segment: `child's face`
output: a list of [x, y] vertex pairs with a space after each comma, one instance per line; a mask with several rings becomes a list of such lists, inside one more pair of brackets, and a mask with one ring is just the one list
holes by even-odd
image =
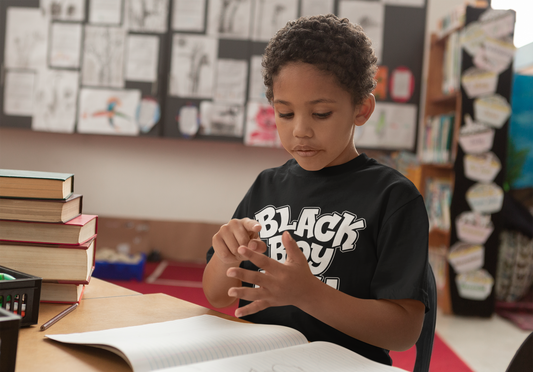
[[283, 67], [273, 81], [273, 102], [277, 128], [283, 147], [292, 155], [302, 168], [311, 171], [315, 171], [331, 166], [343, 164], [358, 156], [353, 140], [355, 126], [364, 124], [372, 112], [374, 106], [366, 107], [366, 103], [357, 108], [353, 103], [351, 95], [338, 84], [334, 76], [318, 69], [313, 65], [299, 62], [289, 64]]

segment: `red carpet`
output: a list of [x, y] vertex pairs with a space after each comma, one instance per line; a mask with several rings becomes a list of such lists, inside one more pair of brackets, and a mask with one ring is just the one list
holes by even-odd
[[[146, 263], [143, 282], [131, 281], [107, 280], [113, 283], [145, 294], [152, 293], [164, 293], [206, 307], [214, 309], [208, 302], [203, 293], [201, 284], [203, 269], [205, 265], [199, 264], [171, 262], [164, 261], [160, 263]], [[432, 359], [430, 366], [430, 372], [473, 372], [448, 346], [439, 336], [435, 335]], [[412, 372], [417, 351], [414, 347], [404, 352], [390, 352], [395, 366]], [[233, 315], [236, 306], [216, 310], [228, 314]]]

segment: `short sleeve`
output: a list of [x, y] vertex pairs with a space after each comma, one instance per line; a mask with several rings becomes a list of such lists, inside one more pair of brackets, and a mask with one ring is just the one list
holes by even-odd
[[377, 248], [378, 262], [371, 285], [371, 291], [377, 299], [415, 299], [421, 301], [428, 310], [429, 306], [427, 287], [428, 243], [429, 224], [423, 197], [419, 196], [395, 210], [385, 221], [379, 235]]

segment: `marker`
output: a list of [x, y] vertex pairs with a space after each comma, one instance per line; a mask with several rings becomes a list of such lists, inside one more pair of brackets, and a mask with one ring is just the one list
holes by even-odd
[[47, 329], [60, 320], [74, 310], [78, 305], [78, 303], [75, 303], [69, 307], [42, 325], [41, 324], [40, 330], [43, 331]]
[[0, 273], [0, 280], [15, 280], [16, 278], [8, 274], [4, 273]]

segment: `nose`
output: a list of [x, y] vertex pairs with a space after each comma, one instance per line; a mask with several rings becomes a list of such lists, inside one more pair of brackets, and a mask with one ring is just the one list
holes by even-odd
[[293, 121], [294, 125], [293, 130], [293, 136], [297, 138], [309, 138], [313, 136], [313, 132], [312, 128], [309, 123], [311, 122], [302, 116], [296, 117], [296, 115]]

